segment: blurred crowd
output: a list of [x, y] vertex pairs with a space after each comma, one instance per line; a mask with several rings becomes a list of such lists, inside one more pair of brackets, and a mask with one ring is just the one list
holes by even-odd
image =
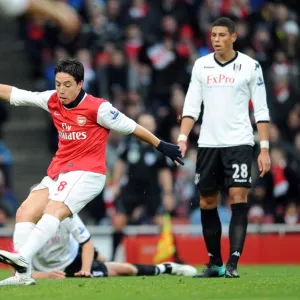
[[[249, 221], [253, 223], [284, 223], [292, 225], [300, 222], [300, 81], [299, 71], [300, 54], [299, 23], [296, 0], [275, 1], [248, 0], [65, 0], [78, 11], [82, 23], [80, 31], [76, 37], [66, 35], [52, 22], [39, 17], [25, 16], [19, 18], [19, 33], [32, 68], [31, 72], [38, 90], [54, 89], [54, 67], [57, 60], [66, 55], [72, 55], [81, 60], [85, 68], [85, 81], [84, 88], [86, 92], [110, 100], [112, 104], [134, 120], [143, 112], [151, 113], [155, 117], [157, 135], [163, 139], [175, 143], [178, 135], [180, 120], [185, 94], [189, 83], [192, 67], [196, 59], [211, 52], [210, 31], [212, 22], [220, 16], [230, 16], [236, 23], [238, 38], [234, 48], [252, 57], [261, 63], [264, 74], [272, 123], [270, 133], [272, 168], [270, 173], [263, 178], [259, 178], [256, 163], [256, 159], [259, 149], [257, 136], [253, 168], [253, 186], [249, 195]], [[165, 205], [165, 209], [170, 211], [173, 216], [194, 224], [200, 224], [198, 196], [193, 183], [197, 144], [201, 123], [201, 118], [190, 135], [189, 147], [184, 166], [172, 169], [174, 188], [174, 205]], [[118, 158], [118, 150], [125, 140], [115, 133], [111, 133], [109, 139], [107, 162], [108, 166], [108, 176], [107, 187], [100, 199], [86, 208], [84, 213], [96, 223], [109, 222], [115, 211], [112, 175], [115, 163]], [[229, 224], [230, 214], [226, 191], [221, 194], [219, 213], [223, 224]], [[49, 149], [54, 153], [57, 146], [57, 134], [55, 129], [49, 124]], [[250, 116], [255, 130], [251, 101], [249, 107]], [[0, 151], [0, 167], [4, 158]], [[106, 207], [106, 214], [102, 213]]]

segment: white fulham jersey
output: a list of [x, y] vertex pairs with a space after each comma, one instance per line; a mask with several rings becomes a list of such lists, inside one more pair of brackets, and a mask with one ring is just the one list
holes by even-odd
[[191, 80], [185, 100], [183, 111], [183, 117], [189, 116], [196, 120], [198, 119], [201, 109], [201, 104], [204, 103], [204, 108], [203, 119], [198, 142], [199, 147], [227, 147], [241, 145], [254, 145], [253, 132], [249, 116], [249, 101], [251, 98], [254, 108], [254, 116], [256, 122], [269, 121], [269, 113], [266, 101], [266, 93], [262, 70], [258, 62], [246, 55], [236, 51], [236, 55], [232, 60], [222, 64], [215, 59], [214, 53], [205, 56], [200, 58], [195, 62], [192, 73]]
[[61, 222], [58, 230], [55, 236], [47, 242], [45, 246], [33, 257], [32, 264], [34, 270], [39, 271], [45, 272], [49, 272], [55, 269], [59, 270], [63, 270], [74, 261], [78, 253], [79, 248], [79, 244], [87, 242], [90, 238], [90, 234], [86, 227], [77, 214], [72, 217], [74, 218], [68, 218]]

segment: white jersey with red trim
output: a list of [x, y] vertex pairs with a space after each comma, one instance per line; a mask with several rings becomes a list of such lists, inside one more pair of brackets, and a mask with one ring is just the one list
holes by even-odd
[[195, 62], [188, 91], [186, 95], [183, 111], [183, 117], [191, 117], [196, 120], [199, 118], [202, 102], [204, 106], [203, 118], [198, 143], [199, 147], [227, 147], [241, 145], [254, 145], [253, 130], [249, 116], [249, 101], [252, 100], [254, 111], [255, 122], [270, 121], [266, 98], [266, 93], [262, 70], [258, 62], [243, 53], [236, 52], [236, 55], [232, 60], [222, 64], [215, 59], [214, 53], [205, 56], [200, 58]]
[[120, 134], [130, 134], [136, 129], [136, 123], [113, 107], [108, 101], [85, 94], [83, 90], [78, 96], [80, 101], [76, 107], [68, 108], [62, 105], [58, 98], [56, 91], [48, 91], [36, 93], [18, 89], [14, 87], [12, 90], [10, 101], [12, 105], [22, 105], [37, 106], [42, 108], [50, 113], [59, 136], [58, 150], [55, 155], [47, 171], [48, 176], [54, 179], [61, 173], [78, 170], [89, 171], [106, 175], [106, 146], [109, 129], [117, 130]]
[[81, 220], [78, 215], [74, 214], [73, 218], [68, 218], [62, 221], [59, 227], [55, 236], [47, 242], [39, 252], [33, 257], [32, 262], [33, 269], [37, 271], [45, 272], [49, 272], [53, 270], [63, 270], [73, 262], [77, 255], [79, 250], [79, 244], [83, 244], [87, 242], [91, 237], [89, 231]]

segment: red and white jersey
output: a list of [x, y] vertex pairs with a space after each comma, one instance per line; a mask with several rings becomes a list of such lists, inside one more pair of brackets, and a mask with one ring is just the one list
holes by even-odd
[[253, 132], [249, 116], [249, 101], [251, 98], [254, 108], [254, 115], [256, 122], [265, 121], [270, 121], [269, 112], [266, 101], [266, 93], [262, 70], [258, 62], [243, 53], [237, 52], [235, 58], [223, 64], [217, 61], [213, 53], [200, 58], [195, 62], [192, 73], [191, 80], [185, 100], [183, 111], [183, 116], [189, 116], [197, 120], [201, 110], [201, 104], [204, 104], [203, 121], [201, 127], [198, 143], [199, 147], [225, 147], [241, 145], [254, 145]]
[[42, 108], [50, 113], [59, 136], [58, 150], [55, 155], [47, 171], [48, 176], [53, 179], [61, 173], [78, 170], [88, 171], [102, 174], [106, 174], [106, 146], [109, 129], [117, 130], [120, 134], [130, 134], [136, 129], [136, 123], [113, 107], [109, 102], [103, 99], [94, 97], [81, 91], [77, 99], [81, 100], [77, 106], [73, 108], [68, 108], [62, 105], [55, 90], [38, 93], [21, 90], [14, 87], [11, 94], [10, 103], [13, 105], [37, 106]]
[[79, 250], [79, 244], [83, 244], [90, 240], [90, 234], [88, 230], [78, 215], [74, 214], [72, 218], [67, 218], [61, 222], [55, 236], [48, 241], [37, 254], [33, 257], [32, 262], [33, 269], [37, 271], [49, 272], [55, 269], [59, 270], [63, 270], [73, 262], [77, 255]]

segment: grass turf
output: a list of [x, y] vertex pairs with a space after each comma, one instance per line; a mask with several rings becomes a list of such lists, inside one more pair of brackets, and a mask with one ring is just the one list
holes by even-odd
[[[86, 279], [82, 278], [59, 280], [38, 280], [36, 286], [18, 287], [0, 287], [0, 300], [7, 300], [12, 299], [17, 300], [46, 300], [50, 299], [61, 300], [88, 300], [101, 299], [114, 300], [118, 299], [127, 300], [170, 300], [181, 299], [185, 300], [220, 299], [228, 299], [232, 300], [251, 299], [255, 300], [270, 299], [280, 299], [285, 300], [300, 299], [300, 266], [240, 266], [239, 271], [241, 278], [237, 279], [227, 279], [223, 278], [209, 279], [193, 279], [193, 278], [164, 275], [153, 277], [126, 277], [104, 278], [96, 278]], [[0, 270], [0, 280], [12, 275], [11, 272]]]

